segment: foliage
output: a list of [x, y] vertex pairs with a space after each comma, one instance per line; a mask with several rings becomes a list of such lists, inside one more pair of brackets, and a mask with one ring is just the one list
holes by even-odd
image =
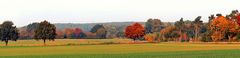
[[144, 27], [140, 24], [138, 23], [134, 23], [133, 25], [127, 26], [127, 28], [125, 30], [125, 35], [128, 39], [129, 38], [136, 40], [139, 39], [143, 37], [145, 33]]
[[74, 29], [70, 28], [65, 28], [64, 31], [64, 33], [66, 37], [64, 38], [73, 38], [72, 35], [74, 33]]
[[149, 33], [159, 32], [163, 27], [162, 25], [164, 24], [160, 21], [162, 20], [156, 19], [148, 19], [146, 23], [145, 24], [145, 29], [146, 31], [144, 32]]
[[0, 40], [5, 42], [6, 46], [8, 45], [8, 41], [10, 40], [15, 41], [19, 38], [19, 34], [17, 29], [16, 26], [15, 27], [12, 21], [4, 21], [0, 26]]
[[26, 34], [28, 35], [26, 36], [30, 38], [28, 39], [32, 39], [34, 35], [34, 32], [39, 25], [39, 23], [35, 22], [36, 23], [32, 23], [26, 26], [26, 29], [27, 33]]
[[63, 39], [64, 37], [64, 32], [61, 30], [57, 29], [56, 32], [57, 35], [56, 36], [57, 39]]
[[[165, 41], [167, 39], [171, 40], [170, 38], [176, 38], [176, 37], [179, 37], [177, 36], [178, 34], [176, 34], [176, 32], [173, 31], [177, 28], [175, 26], [168, 26], [160, 31], [160, 37], [161, 38], [160, 41]], [[173, 40], [173, 39], [172, 40]]]
[[116, 38], [117, 36], [117, 32], [118, 34], [119, 32], [121, 31], [116, 28], [120, 28], [112, 25], [105, 25], [105, 27], [107, 31], [106, 38]]
[[[228, 15], [225, 17], [220, 14], [217, 14], [217, 18], [216, 18], [213, 20], [212, 21], [210, 25], [210, 27], [213, 32], [212, 36], [211, 36], [214, 41], [218, 41], [227, 40], [231, 42], [232, 41], [236, 41], [236, 35], [240, 32], [240, 28], [238, 24], [238, 17], [239, 15], [237, 10], [235, 10], [229, 15]], [[219, 32], [220, 31], [222, 32]]]
[[103, 25], [97, 24], [91, 29], [91, 31], [89, 32], [96, 33], [96, 38], [106, 38], [107, 31]]
[[157, 34], [146, 34], [145, 36], [144, 34], [144, 39], [149, 42], [155, 42], [153, 41], [157, 39]]
[[85, 38], [86, 36], [86, 35], [83, 31], [83, 30], [79, 28], [75, 28], [74, 35], [76, 36], [73, 38]]
[[34, 39], [39, 40], [43, 40], [44, 42], [45, 45], [46, 40], [50, 40], [54, 41], [55, 38], [57, 34], [56, 33], [56, 29], [55, 25], [52, 24], [46, 21], [42, 21], [44, 22], [40, 22], [40, 23], [36, 30], [35, 29]]
[[183, 18], [182, 17], [179, 21], [175, 22], [175, 25], [177, 29], [181, 32], [184, 27], [183, 28], [184, 24]]
[[237, 16], [237, 22], [239, 26], [240, 24], [240, 15]]
[[194, 31], [195, 35], [194, 34], [195, 40], [197, 40], [198, 42], [199, 39], [201, 28], [203, 28], [203, 21], [201, 20], [201, 16], [198, 16], [193, 22], [194, 27]]
[[107, 30], [103, 27], [101, 28], [99, 28], [96, 33], [96, 37], [102, 39], [106, 38]]

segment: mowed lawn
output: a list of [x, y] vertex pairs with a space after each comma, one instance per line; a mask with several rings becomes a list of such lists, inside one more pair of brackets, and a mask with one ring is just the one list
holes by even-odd
[[[53, 42], [47, 42], [48, 46], [42, 46], [42, 41], [28, 40], [22, 40], [15, 42], [11, 42], [10, 41], [9, 46], [4, 46], [4, 43], [1, 43], [0, 52], [0, 58], [240, 58], [240, 44], [217, 44], [189, 43], [173, 43], [169, 42], [165, 43], [156, 43], [136, 44], [127, 44], [128, 43], [126, 42], [131, 42], [131, 40], [123, 39], [114, 39], [108, 40], [110, 39], [98, 40], [94, 39], [90, 40], [86, 40], [82, 39], [81, 40], [75, 39], [76, 40], [70, 39], [66, 40], [57, 40]], [[104, 42], [111, 43], [126, 43], [126, 44], [99, 44]]]

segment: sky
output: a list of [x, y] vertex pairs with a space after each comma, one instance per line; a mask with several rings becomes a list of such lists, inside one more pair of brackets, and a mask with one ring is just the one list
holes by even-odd
[[174, 22], [178, 20], [182, 17], [185, 20], [193, 20], [198, 16], [202, 16], [202, 20], [205, 22], [209, 21], [208, 20], [208, 16], [212, 14], [215, 14], [220, 13], [224, 15], [228, 14], [233, 10], [239, 10], [240, 8], [240, 0], [0, 0], [0, 23], [7, 20], [13, 21], [14, 23], [17, 27], [21, 27], [34, 22], [39, 22], [45, 20], [49, 21], [52, 23], [92, 23], [113, 22], [144, 22], [148, 20], [146, 19], [153, 18], [160, 19], [161, 21], [166, 22]]

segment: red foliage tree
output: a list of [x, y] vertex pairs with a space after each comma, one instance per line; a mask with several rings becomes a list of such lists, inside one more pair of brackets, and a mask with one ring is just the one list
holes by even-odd
[[240, 15], [237, 16], [237, 22], [239, 26], [240, 24]]
[[77, 37], [79, 37], [81, 32], [83, 32], [82, 29], [78, 28], [75, 28], [74, 33], [76, 36]]
[[144, 27], [140, 24], [138, 23], [134, 23], [133, 25], [127, 26], [127, 28], [125, 30], [125, 36], [128, 38], [134, 39], [135, 40], [141, 38], [146, 34], [144, 33], [145, 31]]

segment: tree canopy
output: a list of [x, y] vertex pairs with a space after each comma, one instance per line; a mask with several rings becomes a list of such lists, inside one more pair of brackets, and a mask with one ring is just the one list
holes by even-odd
[[56, 33], [56, 29], [55, 25], [52, 24], [45, 20], [46, 21], [40, 22], [40, 23], [36, 30], [35, 29], [34, 39], [39, 40], [43, 40], [44, 42], [45, 45], [46, 40], [50, 40], [54, 41], [55, 38], [57, 34]]
[[134, 25], [127, 26], [127, 28], [125, 30], [125, 36], [132, 39], [136, 40], [142, 38], [145, 34], [145, 29], [144, 28], [141, 24], [137, 23], [132, 24]]
[[0, 38], [2, 42], [3, 40], [6, 44], [7, 47], [7, 45], [9, 40], [15, 41], [19, 38], [19, 34], [17, 29], [16, 26], [15, 27], [12, 21], [7, 21], [3, 22], [0, 26]]

